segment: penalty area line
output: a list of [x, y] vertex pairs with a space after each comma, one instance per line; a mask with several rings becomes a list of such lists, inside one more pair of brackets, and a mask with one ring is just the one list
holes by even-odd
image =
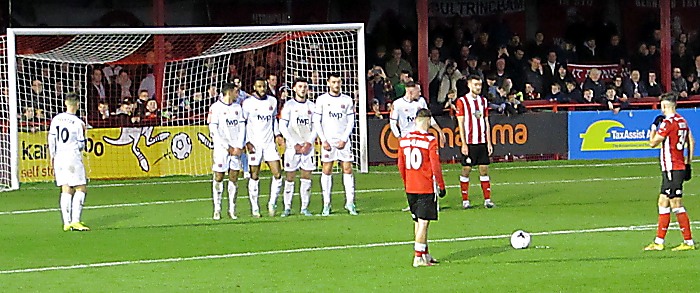
[[[180, 257], [156, 259], [132, 260], [93, 263], [72, 265], [0, 270], [0, 275], [9, 275], [14, 274], [72, 270], [123, 266], [145, 264], [176, 263], [183, 262], [204, 260], [227, 259], [243, 257], [248, 257], [272, 255], [327, 251], [383, 247], [388, 247], [413, 244], [413, 241], [396, 241], [394, 242], [384, 242], [376, 243], [303, 248], [253, 252], [207, 255], [188, 257]], [[530, 233], [534, 236], [541, 236], [575, 234], [613, 232], [642, 231], [652, 230], [656, 229], [656, 224], [650, 224], [648, 225], [611, 227], [574, 230], [549, 231]], [[488, 235], [430, 240], [431, 243], [446, 243], [470, 241], [500, 239], [509, 238], [511, 234], [503, 234], [499, 235]], [[693, 224], [700, 224], [700, 221], [690, 222]]]

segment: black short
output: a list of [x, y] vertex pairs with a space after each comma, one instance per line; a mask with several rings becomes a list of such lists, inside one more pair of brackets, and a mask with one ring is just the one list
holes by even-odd
[[[462, 166], [468, 166], [489, 165], [490, 163], [490, 159], [488, 151], [488, 148], [486, 144], [469, 144], [468, 147], [469, 154], [468, 157], [462, 154], [461, 162]], [[469, 160], [466, 159], [469, 158]]]
[[419, 219], [426, 220], [438, 220], [437, 196], [434, 194], [417, 194], [407, 193], [407, 197], [412, 217], [415, 222]]
[[684, 180], [685, 174], [685, 170], [674, 170], [672, 171], [666, 171], [662, 172], [662, 180], [661, 191], [660, 193], [665, 195], [669, 198], [681, 198], [683, 194], [682, 193], [682, 187]]

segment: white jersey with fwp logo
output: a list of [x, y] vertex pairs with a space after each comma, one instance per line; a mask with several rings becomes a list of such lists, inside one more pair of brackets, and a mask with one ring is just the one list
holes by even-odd
[[274, 144], [274, 136], [280, 134], [278, 127], [277, 116], [277, 101], [274, 97], [266, 96], [261, 99], [256, 94], [244, 100], [242, 107], [244, 118], [246, 122], [246, 140], [258, 148]]
[[219, 100], [210, 106], [209, 115], [209, 127], [212, 140], [215, 148], [220, 148], [227, 149], [230, 147], [239, 148], [243, 148], [245, 135], [245, 121], [243, 117], [243, 112], [241, 106], [235, 103], [229, 104], [225, 104], [223, 101]]
[[336, 144], [340, 141], [348, 142], [354, 126], [355, 119], [354, 104], [352, 98], [344, 94], [337, 96], [333, 96], [328, 93], [324, 93], [316, 99], [314, 121], [319, 138], [323, 141], [327, 141], [332, 145]]
[[420, 109], [428, 108], [425, 98], [421, 97], [416, 101], [409, 101], [406, 97], [402, 97], [393, 102], [392, 106], [393, 108], [391, 112], [390, 119], [396, 121], [398, 125], [398, 129], [392, 127], [393, 134], [398, 138], [406, 136], [409, 133], [414, 130], [415, 126], [416, 113]]
[[316, 134], [312, 125], [312, 120], [315, 106], [314, 103], [308, 100], [302, 103], [292, 99], [286, 102], [281, 112], [280, 121], [280, 131], [285, 138], [288, 147], [292, 147], [297, 144], [301, 145], [307, 142], [313, 144], [316, 138]]

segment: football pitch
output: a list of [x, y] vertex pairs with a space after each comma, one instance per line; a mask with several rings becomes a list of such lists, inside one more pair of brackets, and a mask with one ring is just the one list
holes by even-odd
[[[484, 209], [477, 174], [472, 172], [471, 199], [476, 208], [463, 211], [458, 187], [459, 165], [443, 165], [449, 194], [441, 202], [440, 220], [430, 224], [430, 254], [442, 261], [438, 266], [413, 268], [413, 225], [409, 213], [400, 211], [407, 203], [396, 167], [372, 167], [370, 174], [356, 174], [358, 216], [349, 216], [343, 208], [344, 198], [341, 176], [334, 175], [333, 214], [329, 217], [299, 216], [299, 199], [296, 193], [292, 217], [251, 219], [245, 181], [239, 182], [238, 220], [212, 221], [211, 185], [209, 177], [180, 177], [125, 181], [92, 181], [89, 189], [82, 220], [93, 230], [88, 232], [63, 232], [58, 207], [58, 190], [51, 184], [24, 184], [19, 191], [0, 193], [0, 282], [1, 292], [85, 292], [206, 292], [224, 289], [235, 292], [359, 292], [378, 291], [497, 292], [700, 291], [700, 251], [673, 252], [669, 249], [683, 241], [673, 215], [665, 252], [642, 252], [655, 236], [657, 213], [656, 203], [661, 179], [658, 163], [653, 160], [629, 160], [621, 161], [565, 161], [502, 163], [492, 165], [493, 209]], [[685, 201], [697, 242], [700, 234], [700, 177], [685, 183]], [[508, 244], [511, 232], [521, 229], [533, 233], [530, 248], [516, 251]], [[321, 212], [320, 185], [315, 174], [310, 210], [315, 213]], [[269, 194], [269, 178], [261, 180], [261, 194]], [[267, 196], [260, 198], [261, 206], [266, 206]]]

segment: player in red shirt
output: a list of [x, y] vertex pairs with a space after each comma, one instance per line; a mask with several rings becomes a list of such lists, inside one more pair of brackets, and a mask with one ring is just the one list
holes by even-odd
[[482, 86], [482, 82], [480, 76], [476, 75], [470, 75], [467, 79], [468, 86], [471, 92], [457, 99], [456, 104], [456, 115], [460, 131], [462, 159], [461, 163], [463, 167], [460, 178], [460, 183], [462, 198], [462, 205], [464, 209], [471, 208], [468, 191], [469, 191], [469, 174], [473, 166], [478, 166], [480, 177], [481, 186], [484, 198], [484, 206], [491, 209], [495, 206], [491, 199], [491, 191], [490, 178], [488, 172], [488, 167], [493, 149], [491, 138], [491, 129], [488, 117], [488, 103], [485, 97], [479, 96]]
[[[660, 158], [662, 173], [662, 185], [658, 203], [659, 216], [657, 234], [655, 241], [643, 249], [647, 251], [664, 250], [664, 241], [670, 221], [671, 210], [675, 213], [684, 239], [683, 243], [671, 250], [675, 251], [696, 250], [691, 233], [690, 221], [682, 202], [682, 182], [691, 179], [691, 168], [690, 164], [694, 153], [694, 140], [686, 120], [676, 112], [676, 104], [677, 96], [673, 93], [666, 93], [661, 96], [661, 108], [663, 115], [657, 116], [651, 128], [650, 147], [661, 145]], [[684, 157], [684, 151], [688, 149], [688, 155]]]
[[415, 124], [415, 130], [399, 140], [398, 168], [404, 183], [410, 209], [415, 225], [415, 241], [414, 248], [415, 252], [413, 264], [414, 267], [425, 266], [430, 266], [438, 262], [428, 253], [427, 240], [428, 227], [431, 220], [437, 220], [438, 216], [437, 200], [435, 187], [436, 183], [439, 189], [438, 195], [443, 198], [446, 193], [439, 157], [437, 139], [428, 132], [432, 115], [428, 109], [419, 109], [416, 114]]

